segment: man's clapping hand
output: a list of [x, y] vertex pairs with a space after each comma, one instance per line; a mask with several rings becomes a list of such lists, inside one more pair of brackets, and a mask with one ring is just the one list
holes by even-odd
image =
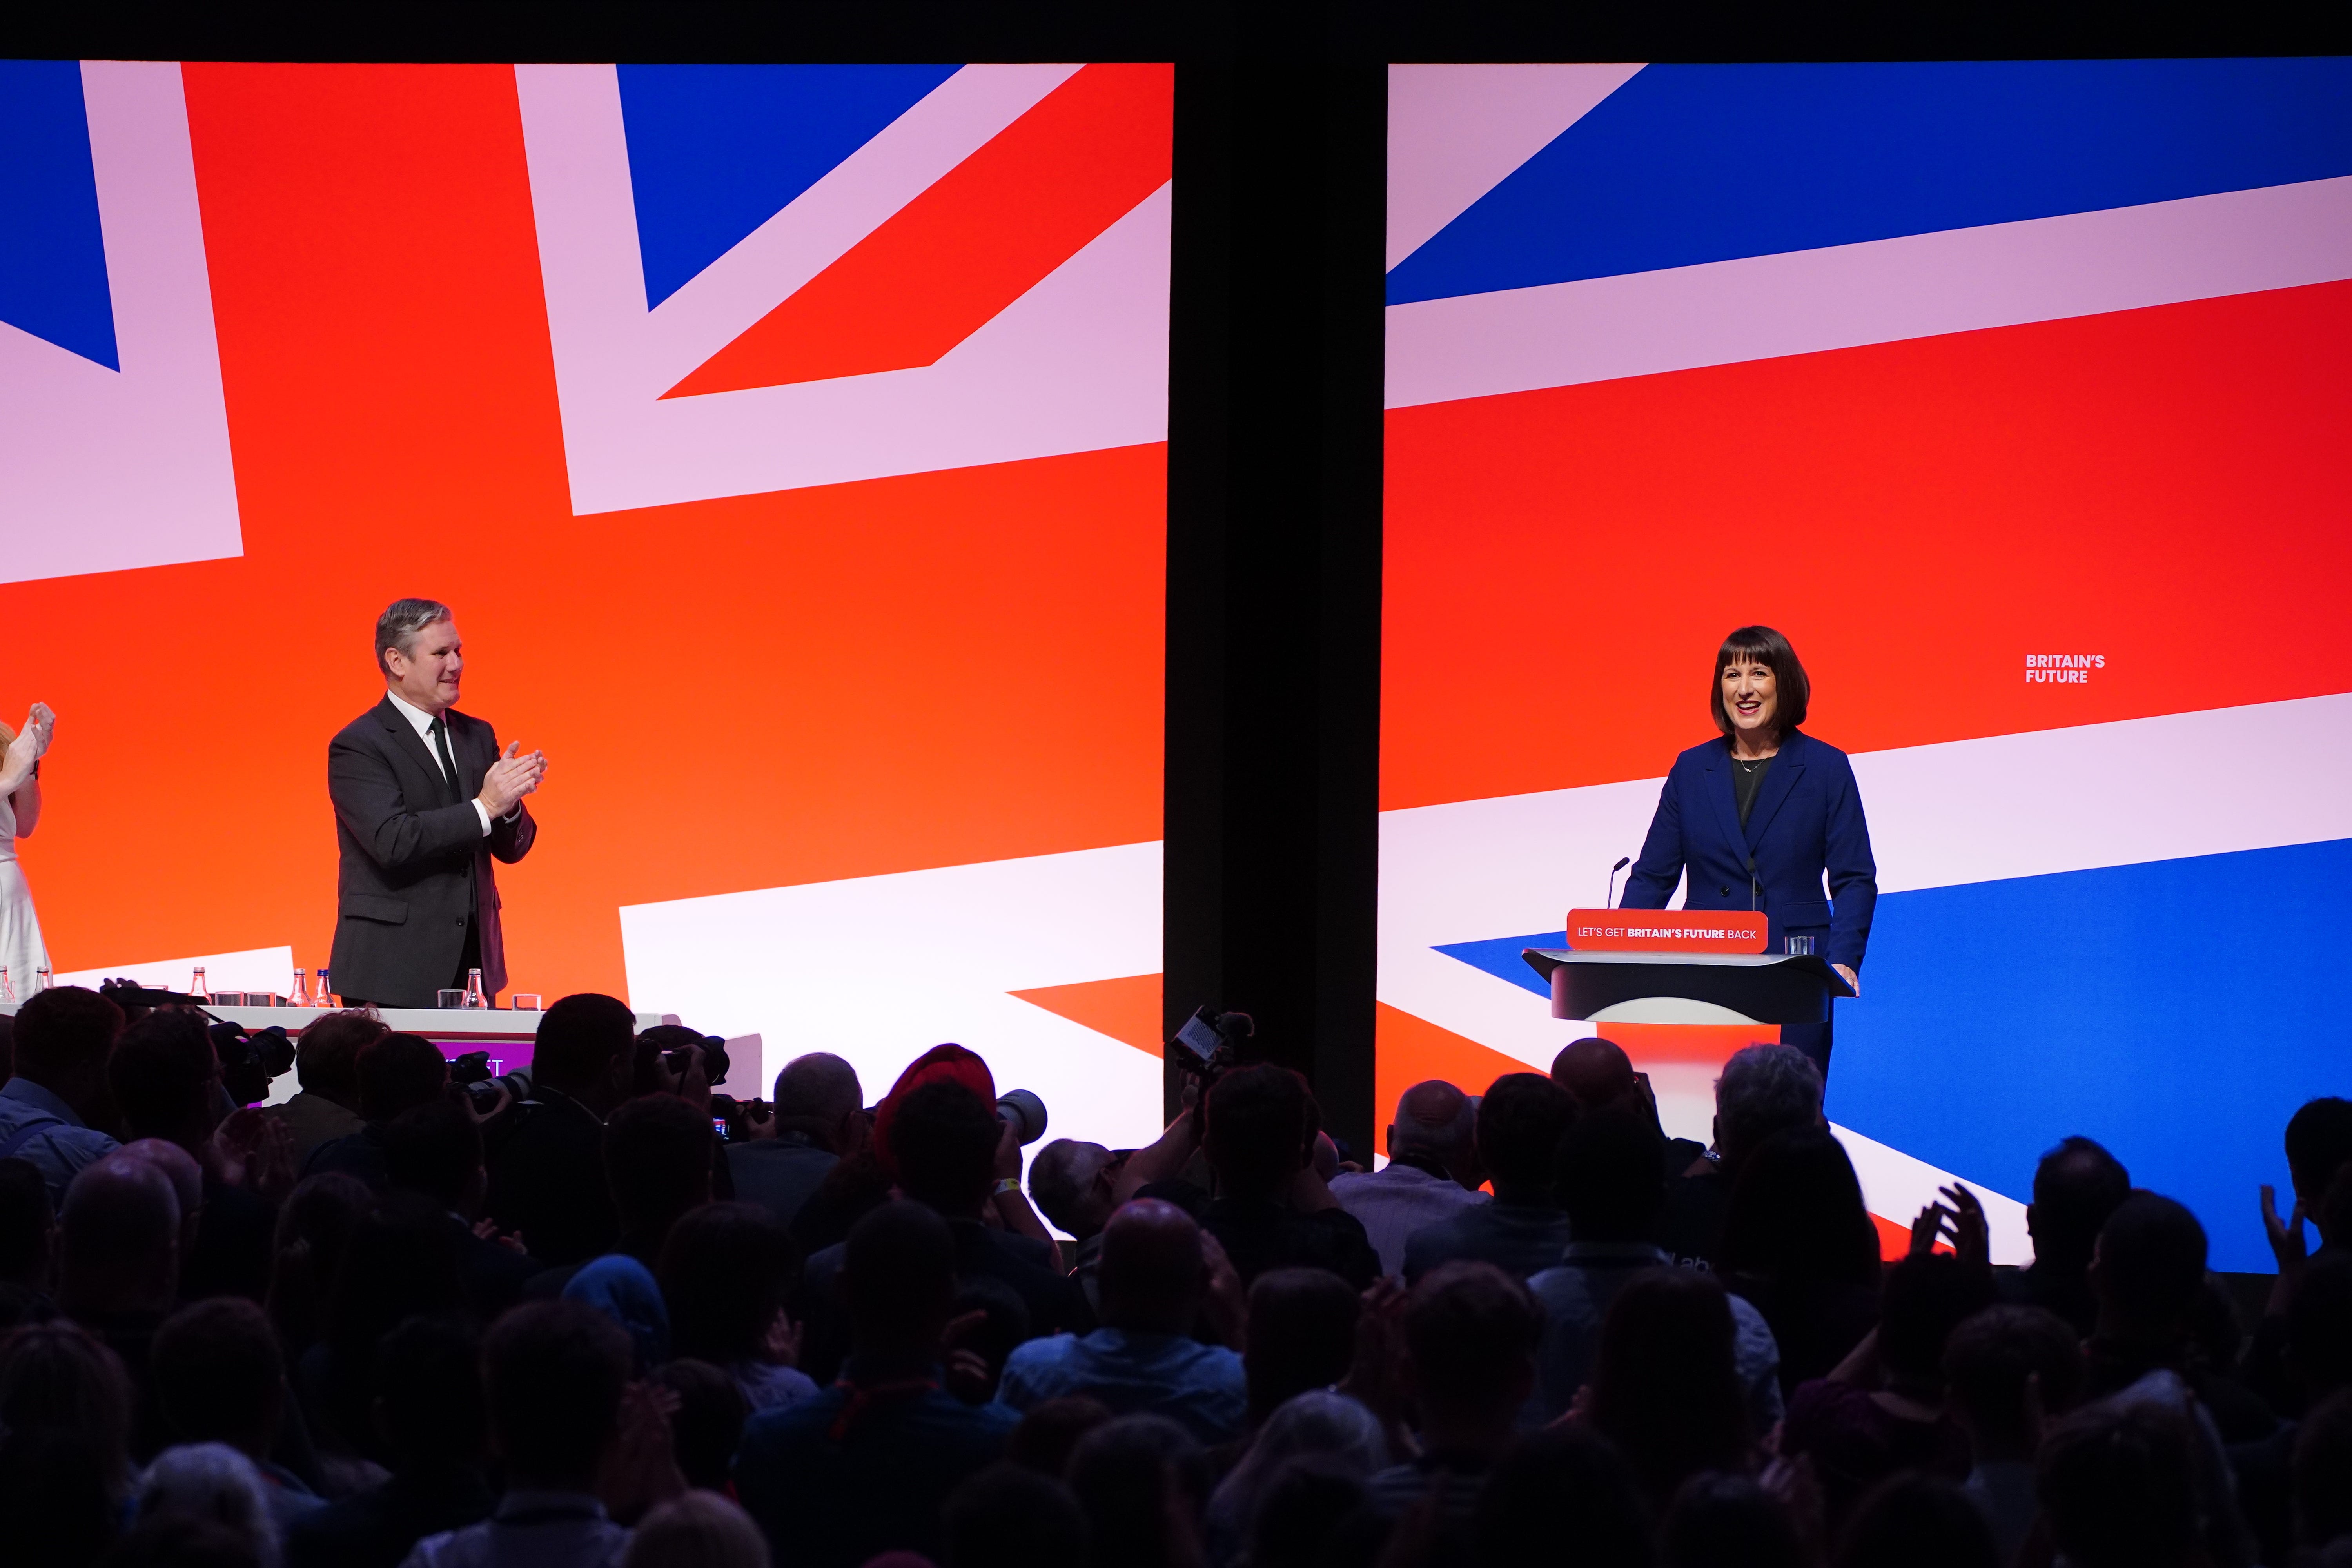
[[478, 799], [492, 818], [501, 818], [513, 812], [524, 797], [535, 792], [544, 778], [548, 763], [542, 752], [521, 753], [519, 742], [509, 742], [499, 761], [487, 772]]

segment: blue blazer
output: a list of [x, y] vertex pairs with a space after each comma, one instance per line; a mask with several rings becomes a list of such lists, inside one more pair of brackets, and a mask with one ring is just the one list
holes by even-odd
[[[1626, 885], [1622, 908], [1663, 909], [1687, 869], [1689, 910], [1747, 910], [1759, 906], [1769, 919], [1769, 951], [1779, 952], [1787, 934], [1813, 934], [1822, 957], [1860, 971], [1876, 897], [1875, 868], [1866, 822], [1848, 757], [1833, 747], [1792, 730], [1782, 741], [1743, 829], [1740, 826], [1727, 740], [1713, 740], [1680, 753], [1666, 779], [1651, 828]], [[1761, 902], [1754, 904], [1748, 862], [1752, 854]]]

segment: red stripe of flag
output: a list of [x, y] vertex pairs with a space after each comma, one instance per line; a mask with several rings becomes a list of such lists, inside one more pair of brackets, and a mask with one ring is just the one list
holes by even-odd
[[1172, 67], [1165, 64], [1087, 65], [665, 395], [674, 397], [928, 366], [990, 321], [1165, 183], [1171, 160]]

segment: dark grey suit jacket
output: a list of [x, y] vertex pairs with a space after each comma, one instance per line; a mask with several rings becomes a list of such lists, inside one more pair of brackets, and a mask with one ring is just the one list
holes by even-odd
[[339, 918], [331, 952], [334, 993], [394, 1006], [434, 1006], [436, 990], [452, 984], [470, 921], [478, 921], [485, 988], [493, 994], [505, 989], [507, 977], [493, 859], [514, 863], [530, 850], [537, 830], [526, 806], [511, 821], [495, 820], [486, 838], [473, 801], [500, 749], [491, 724], [451, 710], [446, 721], [460, 788], [453, 792], [436, 757], [387, 697], [333, 737], [329, 752], [329, 783], [339, 835]]

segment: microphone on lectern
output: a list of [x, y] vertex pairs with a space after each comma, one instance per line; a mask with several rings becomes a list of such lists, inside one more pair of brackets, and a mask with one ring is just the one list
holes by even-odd
[[1631, 857], [1622, 857], [1611, 869], [1608, 883], [1608, 891], [1604, 900], [1603, 909], [1613, 907], [1615, 876], [1630, 864]]

